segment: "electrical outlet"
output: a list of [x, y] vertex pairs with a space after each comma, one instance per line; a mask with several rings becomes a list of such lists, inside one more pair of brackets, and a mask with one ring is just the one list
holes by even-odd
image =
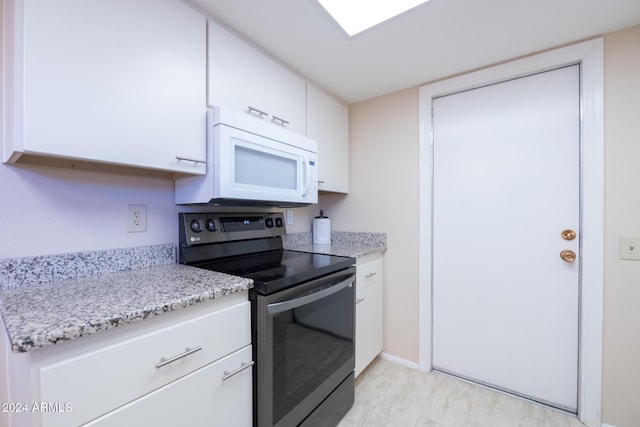
[[146, 232], [147, 228], [147, 213], [145, 205], [127, 205], [126, 230], [127, 233], [136, 232]]
[[287, 210], [286, 213], [286, 224], [289, 225], [293, 224], [294, 220], [294, 215], [292, 210]]
[[640, 260], [640, 237], [619, 237], [619, 258], [627, 260]]

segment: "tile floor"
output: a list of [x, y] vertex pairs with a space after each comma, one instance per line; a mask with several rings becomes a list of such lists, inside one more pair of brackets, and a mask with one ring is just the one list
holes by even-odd
[[365, 426], [369, 427], [384, 426], [415, 427], [585, 427], [575, 417], [478, 386], [438, 373], [425, 373], [378, 358], [356, 379], [354, 406], [337, 427]]

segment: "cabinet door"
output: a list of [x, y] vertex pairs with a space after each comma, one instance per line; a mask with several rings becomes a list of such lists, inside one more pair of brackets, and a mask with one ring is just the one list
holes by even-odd
[[355, 376], [359, 375], [366, 366], [383, 350], [383, 280], [378, 280], [363, 289], [357, 289], [356, 302], [356, 327], [355, 368]]
[[214, 426], [229, 426], [248, 427], [252, 425], [252, 367], [249, 367], [226, 379], [229, 373], [241, 368], [253, 359], [250, 345], [181, 379], [109, 413], [85, 425], [92, 427], [153, 426], [158, 427], [191, 426], [195, 427]]
[[14, 146], [5, 153], [5, 160], [19, 161], [22, 153], [84, 160], [198, 174], [205, 173], [204, 164], [177, 160], [176, 156], [200, 160], [205, 160], [206, 72], [206, 19], [179, 0], [119, 0], [97, 1], [59, 0], [7, 0], [15, 3], [16, 38], [13, 62], [15, 82], [14, 127]]
[[267, 96], [266, 57], [259, 51], [237, 37], [225, 28], [209, 20], [208, 25], [208, 105], [213, 106], [227, 106], [238, 111], [247, 111], [251, 107], [267, 113]]
[[[213, 106], [226, 106], [238, 111], [249, 112], [259, 118], [303, 135], [306, 133], [306, 81], [264, 54], [217, 23], [208, 21], [208, 105]], [[265, 114], [260, 114], [257, 110]]]
[[366, 367], [383, 349], [383, 258], [379, 253], [375, 255], [359, 258], [356, 267], [356, 315], [355, 360], [355, 376], [359, 375]]
[[[71, 402], [74, 410], [68, 413], [43, 412], [41, 416], [43, 427], [61, 427], [80, 424], [136, 399], [207, 365], [251, 343], [250, 328], [250, 305], [249, 300], [220, 309], [215, 310], [189, 320], [177, 323], [107, 346], [78, 354], [73, 357], [44, 365], [37, 370], [40, 384], [39, 396], [43, 402]], [[175, 357], [174, 361], [163, 366], [158, 365], [164, 359], [170, 360]], [[218, 325], [227, 325], [224, 329]]]
[[349, 146], [348, 138], [349, 128], [347, 107], [336, 101], [328, 95], [312, 85], [307, 84], [307, 136], [318, 142], [318, 178], [319, 190], [343, 193], [349, 193]]
[[[275, 124], [282, 124], [285, 128], [302, 135], [306, 135], [306, 81], [286, 68], [272, 60], [267, 60], [267, 107], [269, 114], [269, 119], [274, 121]], [[283, 124], [277, 118], [284, 120], [288, 122]]]

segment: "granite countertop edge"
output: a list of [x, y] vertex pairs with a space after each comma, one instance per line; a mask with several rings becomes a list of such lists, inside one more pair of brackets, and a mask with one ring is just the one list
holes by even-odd
[[358, 258], [380, 252], [384, 252], [387, 248], [386, 243], [386, 233], [356, 232], [331, 232], [331, 243], [327, 244], [313, 244], [312, 232], [303, 232], [301, 233], [292, 233], [284, 236], [284, 249], [312, 253], [317, 253]]
[[[164, 259], [156, 260], [152, 266], [142, 265], [128, 265], [125, 270], [101, 274], [93, 269], [89, 275], [77, 274], [77, 278], [55, 281], [40, 282], [41, 278], [30, 278], [7, 283], [0, 290], [0, 310], [8, 335], [12, 351], [22, 353], [68, 341], [165, 313], [178, 310], [202, 302], [249, 289], [253, 286], [253, 280], [174, 263], [176, 258], [168, 256]], [[0, 260], [0, 266], [34, 263], [33, 258], [19, 260]], [[51, 257], [40, 257], [38, 264], [44, 265], [59, 256]]]
[[[250, 289], [253, 285], [253, 280], [178, 264], [175, 260], [175, 246], [167, 244], [143, 247], [8, 259], [0, 259], [0, 310], [13, 352], [26, 352], [68, 341], [165, 313], [185, 308], [198, 303]], [[357, 258], [386, 250], [386, 233], [331, 232], [331, 244], [321, 245], [313, 244], [311, 232], [284, 235], [284, 249]]]

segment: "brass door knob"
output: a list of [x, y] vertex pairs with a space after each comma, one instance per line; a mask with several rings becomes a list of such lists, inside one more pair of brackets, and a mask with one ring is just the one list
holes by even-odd
[[561, 232], [561, 237], [565, 240], [570, 241], [575, 239], [576, 237], [576, 232], [573, 230], [568, 229]]
[[571, 262], [575, 261], [576, 257], [576, 253], [571, 250], [566, 249], [561, 251], [560, 256], [565, 262]]

